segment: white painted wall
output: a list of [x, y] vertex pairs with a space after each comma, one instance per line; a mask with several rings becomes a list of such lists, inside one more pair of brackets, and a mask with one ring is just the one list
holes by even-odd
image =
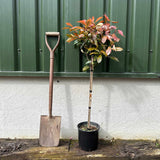
[[[98, 122], [101, 126], [100, 133], [100, 138], [113, 137], [127, 139], [153, 139], [160, 138], [160, 79], [125, 79], [95, 78], [93, 86], [93, 100], [92, 121]], [[0, 138], [38, 138], [39, 134], [40, 115], [48, 114], [48, 78], [32, 78], [10, 77], [0, 77]], [[54, 96], [53, 115], [62, 115], [61, 134], [61, 138], [68, 138], [70, 137], [77, 138], [77, 125], [79, 122], [87, 120], [89, 78], [56, 78], [54, 82]]]

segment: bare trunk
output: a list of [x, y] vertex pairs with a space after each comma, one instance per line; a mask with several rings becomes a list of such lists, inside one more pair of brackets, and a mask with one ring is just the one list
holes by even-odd
[[91, 110], [92, 96], [92, 92], [93, 78], [93, 55], [91, 58], [90, 71], [90, 82], [89, 95], [89, 100], [88, 113], [88, 121], [87, 128], [90, 129], [91, 127], [90, 123], [91, 117]]

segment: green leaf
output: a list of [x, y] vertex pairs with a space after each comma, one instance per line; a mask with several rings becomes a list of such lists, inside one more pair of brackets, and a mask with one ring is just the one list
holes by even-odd
[[74, 41], [74, 45], [76, 45], [80, 42], [77, 40], [76, 40]]
[[85, 63], [86, 65], [91, 63], [91, 61], [88, 61]]
[[91, 52], [90, 55], [97, 54], [99, 54], [99, 52]]
[[97, 56], [94, 56], [94, 60], [93, 58], [94, 62], [96, 61], [97, 63]]
[[94, 43], [96, 46], [97, 48], [98, 46], [98, 42], [95, 38]]
[[116, 51], [123, 51], [123, 48], [119, 47], [116, 47]]
[[67, 37], [72, 37], [72, 34], [66, 34]]
[[116, 61], [119, 62], [118, 58], [117, 57], [109, 56], [110, 59], [111, 57], [111, 59]]
[[97, 58], [97, 63], [101, 63], [102, 59], [102, 55], [99, 55]]
[[83, 72], [87, 71], [90, 67], [87, 65], [85, 66], [84, 66], [82, 70]]
[[106, 52], [103, 50], [99, 51], [104, 55], [106, 56]]
[[82, 48], [81, 51], [83, 53], [85, 53]]
[[72, 41], [76, 39], [73, 38], [69, 38], [65, 41], [69, 43]]
[[88, 51], [98, 51], [98, 52], [100, 51], [96, 48], [88, 48]]

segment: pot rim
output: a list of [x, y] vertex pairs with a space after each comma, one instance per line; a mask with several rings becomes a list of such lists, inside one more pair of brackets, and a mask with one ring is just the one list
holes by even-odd
[[99, 131], [100, 127], [100, 125], [98, 123], [94, 122], [90, 122], [91, 124], [96, 126], [97, 129], [93, 131], [84, 131], [80, 129], [80, 126], [83, 124], [87, 124], [89, 122], [85, 121], [83, 122], [81, 122], [77, 125], [78, 129], [79, 130], [83, 132], [94, 132]]

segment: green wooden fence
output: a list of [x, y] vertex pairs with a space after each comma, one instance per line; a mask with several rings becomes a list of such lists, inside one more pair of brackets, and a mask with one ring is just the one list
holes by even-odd
[[[125, 33], [125, 38], [121, 38], [120, 44], [124, 49], [124, 51], [116, 54], [120, 61], [119, 63], [110, 60], [106, 60], [96, 68], [95, 76], [108, 77], [149, 77], [156, 78], [160, 76], [160, 0], [0, 0], [0, 69], [0, 76], [48, 76], [49, 68], [49, 52], [45, 46], [44, 35], [46, 31], [59, 31], [61, 34], [61, 39], [59, 47], [55, 54], [55, 76], [65, 76], [63, 77], [71, 76], [75, 77], [80, 76], [88, 76], [88, 73], [82, 73], [83, 58], [78, 49], [73, 47], [73, 44], [69, 44], [65, 43], [67, 31], [62, 29], [67, 21], [77, 26], [76, 21], [94, 16], [96, 18], [106, 13], [111, 20], [119, 21], [118, 26]], [[54, 38], [53, 45], [56, 41]]]

